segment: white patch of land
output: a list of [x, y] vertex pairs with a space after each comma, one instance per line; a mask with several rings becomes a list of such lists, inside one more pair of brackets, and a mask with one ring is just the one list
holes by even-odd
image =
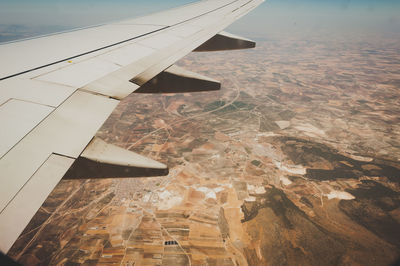
[[280, 135], [273, 132], [261, 132], [263, 133], [258, 133], [256, 136], [258, 141], [258, 137], [269, 137], [274, 136], [278, 136]]
[[265, 144], [261, 145], [262, 144], [257, 144], [252, 147], [252, 151], [254, 155], [262, 157], [266, 157], [271, 158], [275, 160], [279, 160], [279, 156], [277, 154], [276, 150], [273, 146], [269, 144]]
[[213, 189], [215, 193], [221, 192], [222, 191], [226, 189], [222, 187], [218, 187]]
[[256, 194], [262, 194], [266, 193], [266, 191], [264, 187], [262, 186], [255, 189], [255, 191]]
[[335, 198], [345, 200], [351, 200], [356, 198], [348, 192], [340, 191], [331, 191], [330, 193], [325, 195], [329, 199], [333, 199]]
[[254, 191], [255, 190], [255, 186], [250, 184], [247, 184], [247, 190], [250, 191]]
[[356, 155], [354, 155], [350, 154], [349, 157], [355, 160], [360, 161], [366, 162], [370, 162], [374, 159], [373, 158], [360, 156]]
[[325, 132], [322, 130], [308, 123], [302, 125], [296, 126], [294, 128], [305, 133], [307, 134], [305, 135], [314, 136], [314, 135], [321, 136], [325, 136]]
[[306, 168], [301, 165], [284, 165], [280, 162], [278, 161], [274, 161], [275, 166], [282, 171], [289, 172], [287, 173], [302, 175], [306, 174]]
[[287, 186], [291, 184], [293, 182], [291, 181], [287, 178], [288, 177], [282, 176], [280, 178], [281, 183], [285, 186]]
[[284, 129], [290, 126], [290, 121], [286, 121], [282, 120], [283, 121], [275, 121], [275, 123], [281, 128], [279, 129]]
[[250, 196], [246, 198], [245, 201], [250, 202], [255, 202], [256, 200], [256, 198], [252, 196]]
[[216, 198], [216, 191], [215, 193], [214, 189], [211, 189], [207, 187], [199, 187], [201, 188], [197, 188], [197, 190], [204, 193], [205, 195], [206, 200], [207, 198], [211, 198], [216, 200], [217, 196]]
[[182, 204], [181, 203], [183, 199], [181, 196], [172, 194], [172, 193], [168, 191], [164, 191], [158, 194], [158, 195], [160, 199], [158, 209], [162, 210], [166, 210], [171, 209], [171, 208], [180, 204]]
[[212, 191], [207, 192], [205, 195], [206, 199], [209, 198], [216, 199], [214, 200], [218, 199], [216, 197], [216, 193], [215, 192], [211, 190]]
[[247, 189], [249, 193], [254, 194], [264, 194], [266, 191], [264, 187], [263, 186], [257, 187], [253, 185], [249, 184], [247, 184]]

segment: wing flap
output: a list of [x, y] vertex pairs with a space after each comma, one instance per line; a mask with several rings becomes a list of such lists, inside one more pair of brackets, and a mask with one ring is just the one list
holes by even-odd
[[0, 106], [0, 119], [3, 130], [0, 131], [0, 158], [10, 150], [19, 141], [41, 121], [54, 110], [54, 108], [34, 103], [17, 100], [13, 99]]
[[0, 213], [0, 250], [6, 251], [11, 247], [15, 240], [21, 233], [29, 222], [31, 218], [41, 206], [49, 194], [54, 188], [73, 163], [73, 159], [58, 155], [52, 154], [20, 190], [4, 210]]
[[35, 80], [38, 80], [53, 83], [60, 84], [76, 88], [79, 88], [109, 73], [119, 69], [119, 65], [103, 60], [99, 59], [96, 57], [74, 64], [68, 66], [46, 74], [36, 77]]
[[[52, 153], [60, 154], [72, 158], [77, 158], [119, 102], [109, 98], [88, 93], [77, 91], [26, 136], [6, 154], [0, 159], [0, 171], [2, 179], [2, 184], [0, 187], [0, 210], [3, 210], [13, 197], [23, 186]], [[20, 166], [23, 161], [23, 167]]]
[[134, 42], [133, 42], [122, 47], [102, 54], [97, 57], [99, 58], [108, 61], [109, 61], [122, 67], [130, 64], [152, 54], [155, 50], [151, 48], [144, 46]]
[[5, 80], [0, 82], [0, 105], [1, 105], [11, 99], [16, 99], [54, 107], [56, 107], [59, 105], [75, 91], [75, 88], [68, 87], [55, 84], [28, 79], [16, 78]]

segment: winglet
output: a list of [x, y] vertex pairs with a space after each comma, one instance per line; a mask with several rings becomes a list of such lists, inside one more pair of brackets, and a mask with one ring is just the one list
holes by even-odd
[[253, 48], [257, 45], [254, 41], [232, 34], [222, 31], [204, 43], [194, 50], [195, 52], [212, 51], [220, 51], [229, 50], [244, 49]]
[[63, 179], [90, 178], [125, 177], [161, 176], [168, 174], [168, 167], [164, 164], [158, 162], [130, 151], [105, 142], [99, 138], [94, 137], [78, 159], [74, 163]]

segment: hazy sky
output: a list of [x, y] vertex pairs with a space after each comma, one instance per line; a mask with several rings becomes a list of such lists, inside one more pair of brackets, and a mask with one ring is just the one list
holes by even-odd
[[[257, 9], [230, 27], [231, 31], [260, 36], [264, 34], [301, 33], [308, 31], [312, 32], [322, 30], [334, 32], [363, 31], [375, 31], [400, 32], [400, 0], [272, 0], [268, 0]], [[111, 1], [99, 0], [0, 0], [0, 25], [16, 25], [28, 26], [33, 28], [50, 27], [54, 30], [59, 29], [66, 29], [86, 26], [138, 16], [189, 3], [195, 1], [185, 0], [117, 0]]]

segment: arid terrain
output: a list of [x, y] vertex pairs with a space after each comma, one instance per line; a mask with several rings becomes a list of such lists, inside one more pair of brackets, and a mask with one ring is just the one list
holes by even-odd
[[295, 38], [260, 40], [256, 49], [243, 51], [204, 53], [194, 53], [181, 60], [178, 65], [222, 81], [221, 91], [181, 94], [133, 94], [122, 102], [97, 134], [103, 139], [169, 165], [169, 175], [160, 177], [63, 180], [59, 183], [9, 252], [9, 256], [24, 264], [87, 265], [114, 263], [120, 265], [383, 265], [391, 265], [400, 259], [400, 49], [398, 36], [355, 36], [350, 40], [343, 38]]

